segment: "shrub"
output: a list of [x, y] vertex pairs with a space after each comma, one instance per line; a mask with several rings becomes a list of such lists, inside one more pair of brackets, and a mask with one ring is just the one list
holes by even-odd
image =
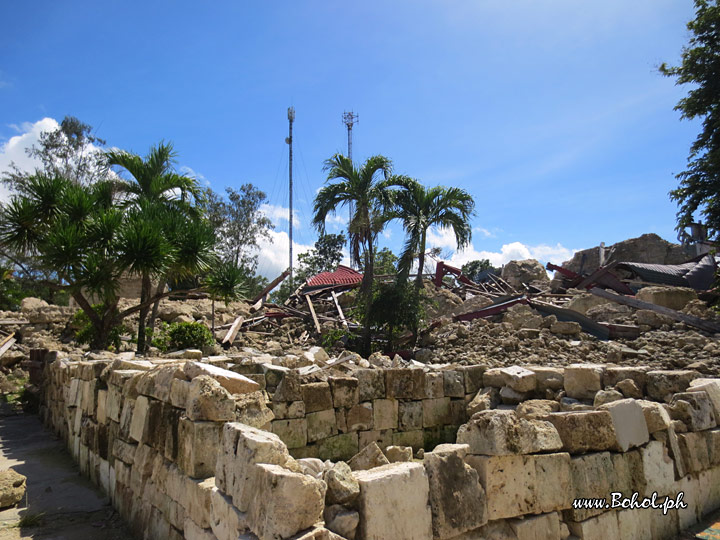
[[[95, 329], [86, 313], [82, 310], [78, 310], [72, 319], [71, 326], [77, 329], [75, 333], [75, 341], [80, 344], [90, 344], [93, 340], [95, 336]], [[123, 325], [119, 325], [114, 327], [111, 331], [108, 342], [108, 350], [114, 350], [116, 351], [120, 349], [121, 342], [120, 335], [128, 329]], [[96, 304], [92, 306], [93, 310], [101, 316], [105, 309], [102, 304]]]
[[209, 328], [202, 323], [196, 322], [182, 322], [170, 324], [167, 332], [170, 347], [178, 349], [186, 349], [191, 348], [202, 349], [203, 347], [213, 345], [215, 340]]

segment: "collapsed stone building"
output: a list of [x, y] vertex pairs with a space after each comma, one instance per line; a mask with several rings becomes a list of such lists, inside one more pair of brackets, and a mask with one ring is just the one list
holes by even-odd
[[[298, 313], [239, 331], [231, 347], [135, 357], [133, 352], [82, 352], [61, 340], [67, 311], [26, 301], [23, 343], [13, 357], [33, 351], [24, 363], [39, 394], [42, 421], [65, 441], [82, 472], [100, 486], [140, 539], [414, 539], [418, 540], [674, 538], [720, 506], [720, 338], [709, 330], [720, 322], [703, 293], [689, 288], [646, 286], [634, 295], [645, 307], [640, 309], [575, 289], [495, 310], [500, 305], [479, 294], [463, 296], [447, 289], [436, 289], [435, 322], [423, 333], [411, 359], [375, 353], [367, 358], [339, 348], [320, 348], [314, 326], [330, 324], [331, 305], [316, 300], [317, 314], [305, 321]], [[503, 274], [510, 287], [547, 285], [551, 280], [528, 261]], [[165, 303], [160, 316], [168, 321], [206, 318], [206, 301]], [[248, 304], [221, 308], [220, 319], [230, 333], [232, 321], [259, 319]], [[654, 496], [666, 511], [632, 506], [633, 493], [638, 502]], [[616, 497], [625, 507], [606, 507]], [[569, 310], [574, 320], [562, 320]]]

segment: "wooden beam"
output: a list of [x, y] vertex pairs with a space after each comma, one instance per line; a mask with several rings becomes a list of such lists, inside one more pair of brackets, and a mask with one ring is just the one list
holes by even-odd
[[337, 293], [336, 295], [335, 291], [331, 291], [331, 294], [337, 310], [343, 325], [347, 328], [348, 324], [338, 300]]
[[275, 279], [262, 290], [250, 303], [254, 304], [264, 297], [270, 292], [288, 276], [291, 270], [288, 268], [279, 276]]
[[312, 301], [309, 296], [306, 295], [305, 298], [314, 322], [315, 326], [316, 329], [318, 333], [321, 333], [321, 329]]
[[13, 333], [4, 338], [0, 344], [0, 356], [4, 355], [4, 353], [17, 341], [14, 337], [14, 333]]
[[244, 320], [244, 316], [240, 316], [235, 319], [232, 325], [223, 339], [222, 343], [228, 343], [232, 344]]
[[720, 324], [709, 321], [668, 308], [639, 300], [635, 298], [617, 294], [598, 288], [592, 288], [589, 292], [596, 296], [610, 300], [617, 303], [626, 305], [640, 309], [648, 309], [669, 317], [677, 321], [693, 326], [710, 333], [720, 333]]

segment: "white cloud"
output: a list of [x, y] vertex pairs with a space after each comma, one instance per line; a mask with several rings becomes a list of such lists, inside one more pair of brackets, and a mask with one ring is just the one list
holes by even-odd
[[475, 233], [480, 233], [483, 237], [488, 238], [494, 238], [496, 235], [489, 230], [485, 228], [481, 227], [475, 227], [471, 230]]
[[210, 187], [210, 182], [200, 173], [188, 166], [180, 166], [179, 171], [182, 175], [190, 177], [196, 179], [198, 182], [206, 187]]
[[[257, 271], [260, 274], [271, 280], [278, 276], [288, 267], [289, 257], [289, 237], [287, 232], [270, 231], [270, 238], [261, 238], [259, 242], [259, 255]], [[297, 265], [297, 256], [308, 251], [314, 246], [301, 244], [293, 241], [293, 256], [294, 266]]]
[[[44, 118], [34, 123], [26, 122], [19, 126], [15, 125], [9, 126], [20, 133], [12, 137], [0, 147], [0, 173], [5, 172], [10, 170], [13, 163], [21, 170], [31, 171], [41, 164], [38, 160], [27, 155], [26, 150], [27, 149], [38, 143], [41, 132], [56, 130], [59, 126], [58, 122], [51, 118]], [[0, 201], [7, 201], [9, 197], [9, 192], [5, 186], [0, 185]]]
[[[274, 205], [265, 203], [261, 205], [259, 211], [271, 220], [275, 225], [279, 221], [289, 222], [289, 208], [277, 205]], [[300, 228], [300, 221], [296, 212], [293, 216], [293, 226]]]

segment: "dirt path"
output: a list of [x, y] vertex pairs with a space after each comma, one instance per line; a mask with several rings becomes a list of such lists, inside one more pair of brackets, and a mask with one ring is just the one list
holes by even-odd
[[43, 427], [36, 415], [18, 414], [3, 403], [0, 407], [0, 470], [10, 467], [27, 477], [26, 499], [16, 507], [0, 511], [0, 540], [40, 539], [49, 540], [67, 540], [83, 538], [97, 540], [133, 540], [123, 521], [109, 504], [109, 500], [87, 479], [81, 476], [78, 468], [60, 440]]

